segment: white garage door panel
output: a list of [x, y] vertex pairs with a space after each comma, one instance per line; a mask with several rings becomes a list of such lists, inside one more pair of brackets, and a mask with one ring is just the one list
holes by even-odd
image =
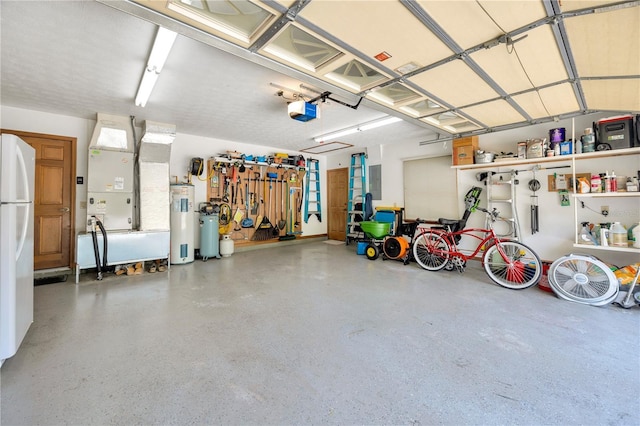
[[417, 219], [436, 220], [441, 217], [454, 219], [460, 216], [457, 206], [456, 175], [455, 169], [451, 168], [452, 160], [451, 156], [404, 161], [404, 183], [405, 217], [409, 219]]

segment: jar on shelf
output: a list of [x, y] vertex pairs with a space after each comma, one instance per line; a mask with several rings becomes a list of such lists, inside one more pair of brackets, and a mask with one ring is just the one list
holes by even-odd
[[589, 152], [594, 152], [595, 150], [595, 135], [593, 134], [593, 130], [590, 128], [586, 128], [584, 132], [584, 134], [581, 138], [582, 144], [582, 152], [586, 153]]

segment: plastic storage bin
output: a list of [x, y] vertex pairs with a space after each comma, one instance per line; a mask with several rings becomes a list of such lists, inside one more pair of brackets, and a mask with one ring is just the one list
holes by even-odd
[[358, 242], [357, 245], [357, 255], [364, 255], [365, 253], [366, 248], [368, 244], [367, 242]]
[[636, 145], [633, 124], [633, 116], [630, 115], [626, 116], [614, 117], [597, 121], [597, 133], [598, 137], [597, 144], [597, 150], [610, 149], [621, 149], [634, 147]]

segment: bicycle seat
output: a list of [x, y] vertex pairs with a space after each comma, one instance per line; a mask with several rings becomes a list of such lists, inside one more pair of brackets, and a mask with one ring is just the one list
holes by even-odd
[[[464, 219], [457, 220], [451, 219], [439, 218], [438, 221], [440, 224], [446, 227], [449, 227], [450, 232], [457, 232], [463, 229], [466, 225], [466, 220]], [[461, 236], [459, 235], [455, 237], [456, 243], [460, 241]]]
[[451, 219], [439, 218], [438, 221], [439, 224], [447, 226], [450, 226], [459, 225], [457, 224], [461, 221], [458, 219]]

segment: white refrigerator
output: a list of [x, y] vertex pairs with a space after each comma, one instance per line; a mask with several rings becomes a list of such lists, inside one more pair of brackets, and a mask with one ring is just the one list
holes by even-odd
[[0, 303], [0, 367], [6, 359], [15, 355], [33, 320], [33, 303], [34, 285], [33, 281], [34, 223], [35, 150], [15, 135], [2, 134], [0, 142]]

